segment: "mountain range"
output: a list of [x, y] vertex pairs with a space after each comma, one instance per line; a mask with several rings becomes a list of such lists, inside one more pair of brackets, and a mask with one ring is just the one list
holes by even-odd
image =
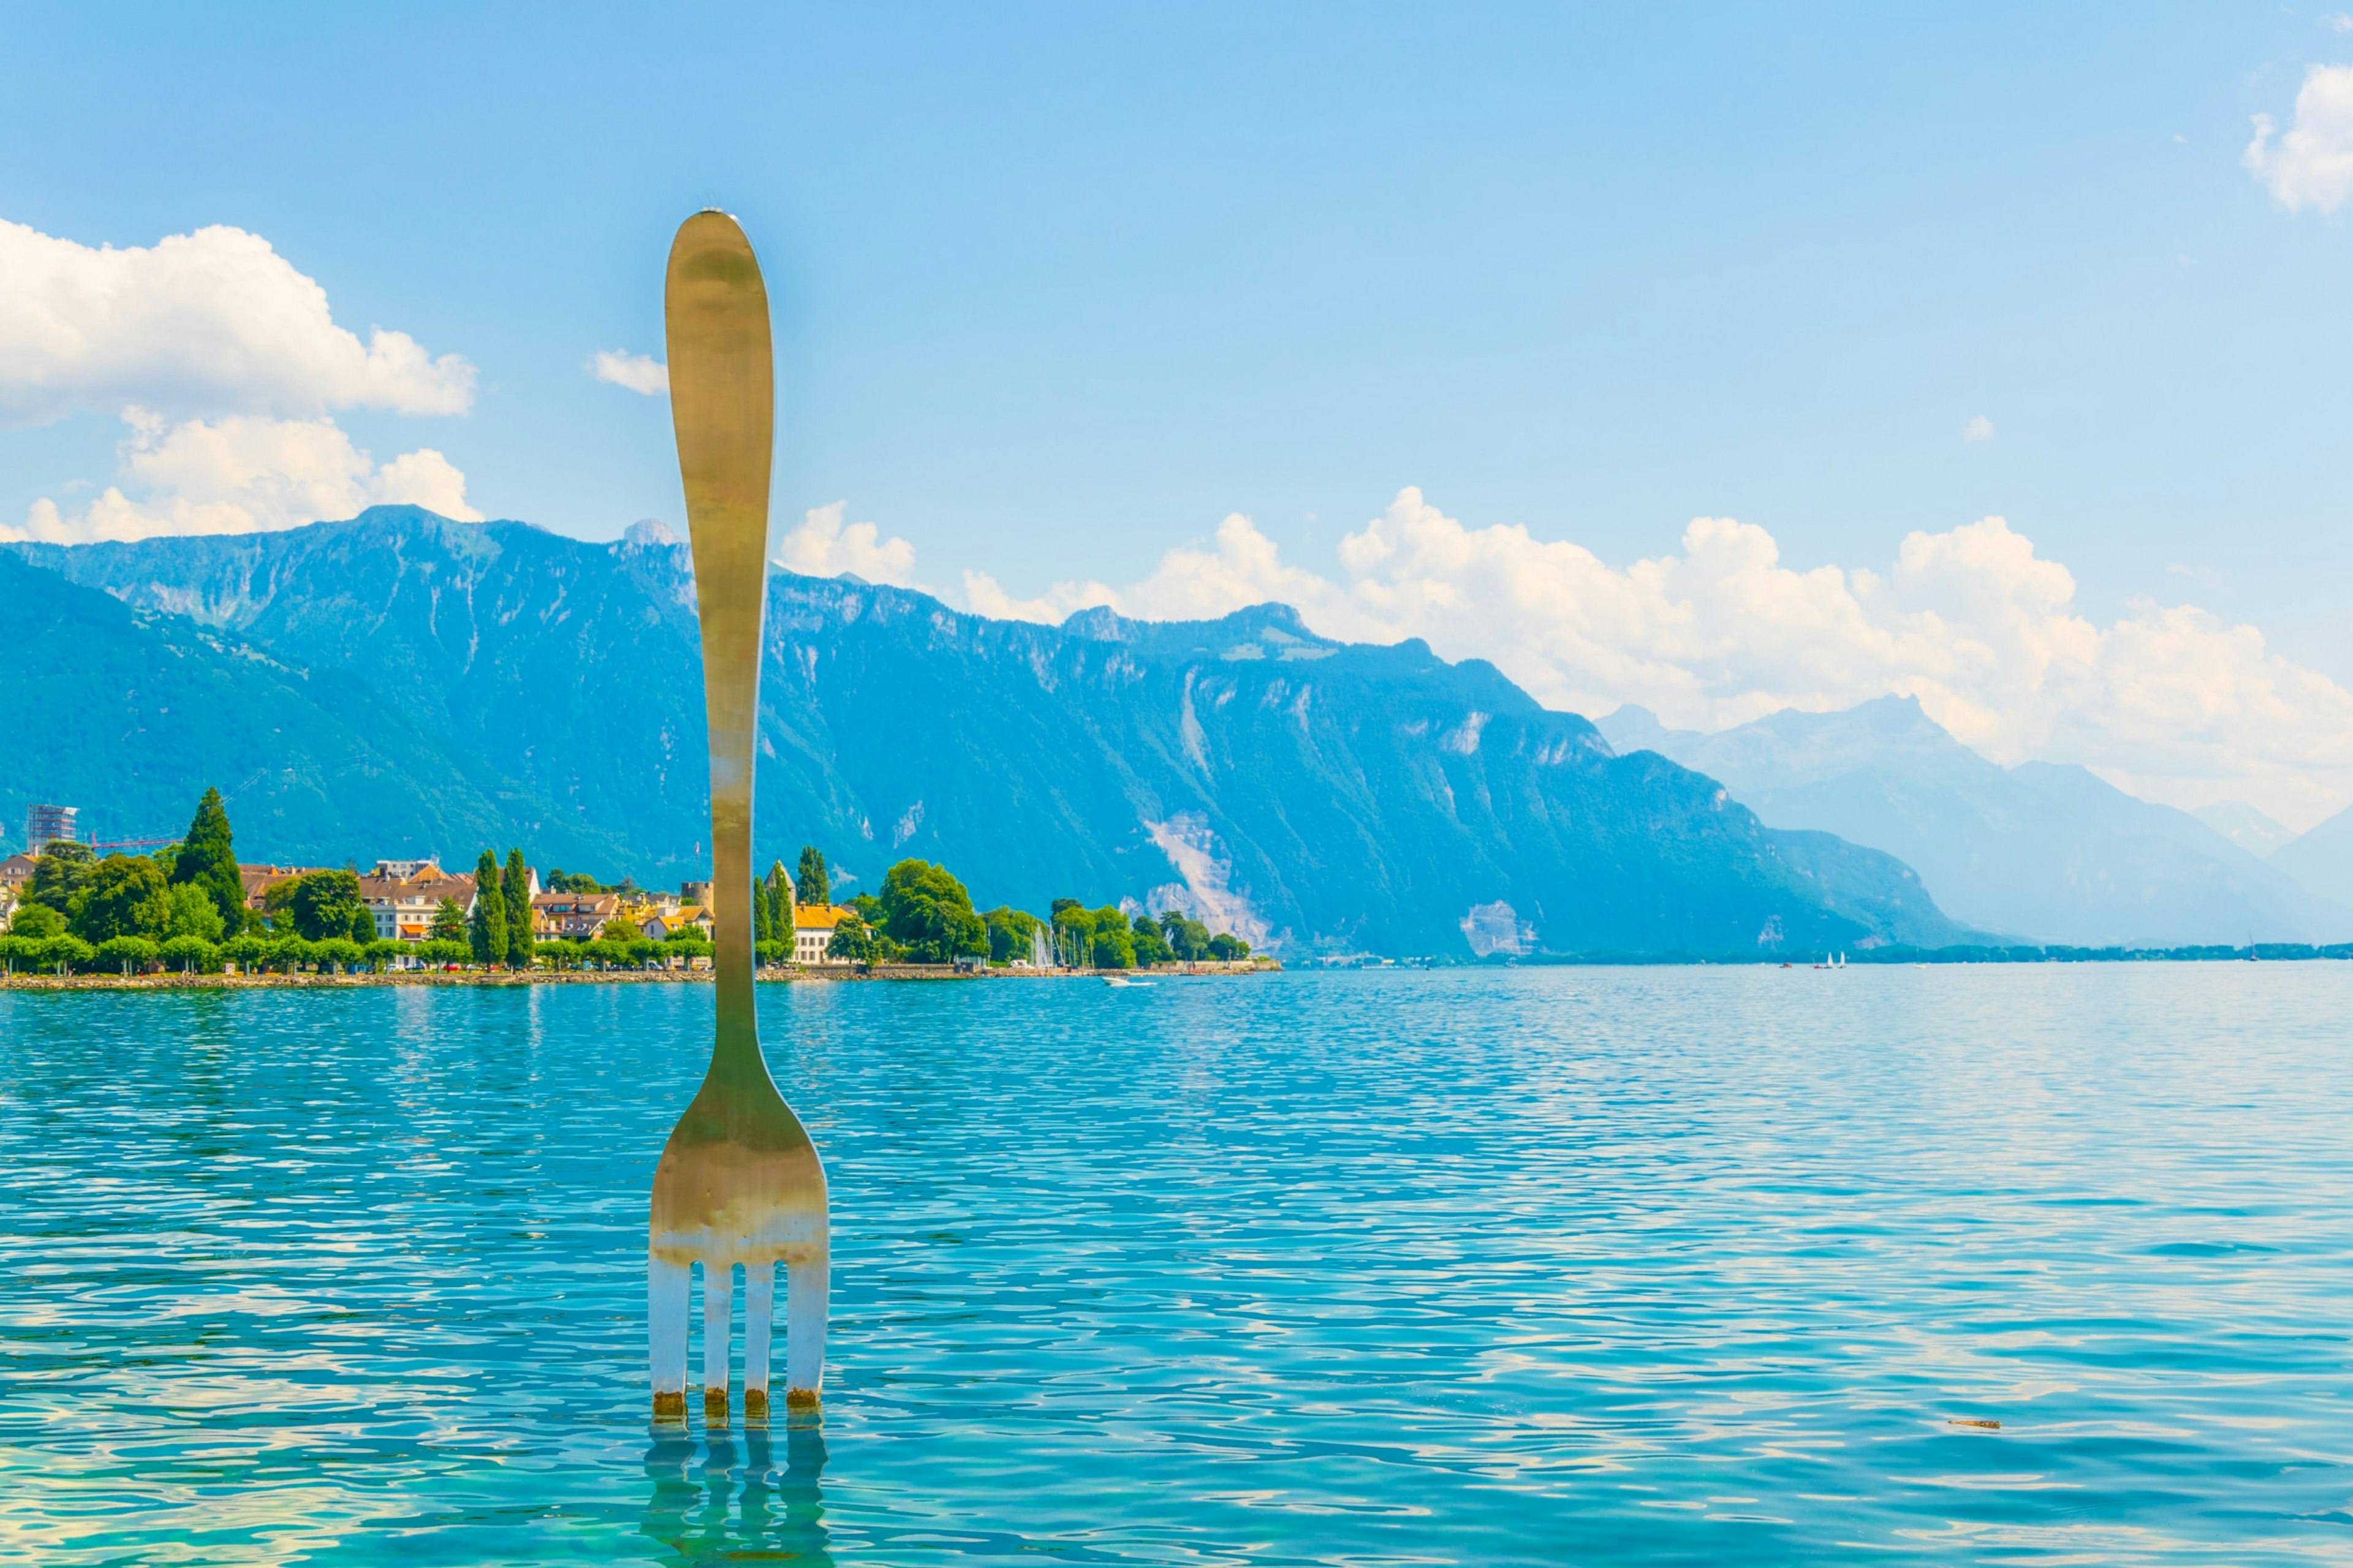
[[2347, 809], [2269, 850], [2266, 862], [2290, 876], [2316, 896], [2343, 903], [2353, 903], [2353, 808]]
[[[1264, 605], [1212, 622], [1145, 623], [1089, 610], [1055, 627], [961, 615], [926, 594], [777, 572], [771, 583], [754, 814], [760, 864], [817, 843], [856, 892], [907, 855], [950, 865], [980, 900], [1042, 910], [1055, 895], [1182, 907], [1282, 952], [1481, 956], [1531, 952], [1779, 951], [1968, 939], [1898, 857], [1806, 826], [1768, 826], [1710, 778], [1651, 749], [1621, 756], [1586, 719], [1545, 710], [1483, 661], [1445, 662], [1419, 641], [1370, 647], [1316, 637], [1288, 607]], [[537, 863], [661, 882], [701, 872], [707, 820], [702, 708], [691, 553], [656, 525], [597, 545], [514, 522], [461, 523], [396, 506], [283, 532], [7, 549], [0, 590], [35, 607], [0, 678], [21, 729], [0, 770], [0, 808], [13, 824], [32, 799], [100, 805], [106, 822], [174, 832], [207, 783], [224, 787], [245, 858], [339, 864], [523, 844]]]
[[[1715, 734], [1669, 729], [1641, 707], [1623, 707], [1598, 725], [1619, 751], [1651, 750], [1720, 780], [1769, 826], [1827, 831], [1896, 856], [1917, 871], [1943, 910], [1969, 924], [2040, 942], [2094, 946], [2342, 941], [2353, 936], [2353, 911], [2321, 889], [2353, 889], [2353, 878], [2302, 882], [2276, 862], [2295, 847], [2281, 844], [2264, 859], [2193, 815], [2129, 796], [2080, 766], [2031, 763], [2000, 768], [1934, 723], [1911, 698], [1884, 698], [1834, 714], [1784, 711]], [[2244, 806], [2220, 820], [2258, 844], [2287, 835]], [[2345, 850], [2353, 851], [2353, 818], [2341, 818]]]

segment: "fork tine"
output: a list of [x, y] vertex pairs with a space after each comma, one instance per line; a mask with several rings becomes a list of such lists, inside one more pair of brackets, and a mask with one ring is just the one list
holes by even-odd
[[733, 1292], [733, 1266], [704, 1262], [703, 1315], [704, 1331], [702, 1363], [706, 1423], [721, 1426], [727, 1423], [730, 1373], [730, 1313]]
[[688, 1268], [649, 1256], [649, 1348], [656, 1420], [683, 1421], [691, 1285]]
[[820, 1403], [828, 1310], [829, 1257], [822, 1253], [813, 1260], [791, 1262], [787, 1271], [787, 1407], [814, 1408]]
[[765, 1420], [767, 1414], [775, 1266], [770, 1260], [745, 1265], [744, 1364], [745, 1411], [747, 1421]]

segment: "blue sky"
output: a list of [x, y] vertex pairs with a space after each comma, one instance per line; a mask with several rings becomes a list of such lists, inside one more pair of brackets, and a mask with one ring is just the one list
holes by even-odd
[[[1062, 582], [1130, 584], [1239, 511], [1298, 569], [1340, 576], [1339, 545], [1410, 487], [1462, 526], [1577, 543], [1614, 566], [1676, 552], [1693, 517], [1733, 518], [1768, 532], [1787, 566], [1888, 570], [1904, 539], [1995, 515], [2074, 575], [2074, 611], [2105, 628], [2146, 601], [2259, 626], [2273, 656], [2353, 685], [2344, 522], [2353, 494], [2346, 216], [2284, 206], [2243, 162], [2257, 113], [2289, 125], [2308, 68], [2353, 62], [2353, 37], [2325, 12], [2242, 7], [1971, 8], [1892, 17], [1877, 6], [1644, 9], [1357, 6], [682, 8], [56, 7], [13, 16], [0, 132], [0, 218], [80, 246], [145, 247], [216, 224], [249, 231], [324, 289], [339, 326], [394, 329], [475, 367], [461, 416], [343, 405], [332, 417], [380, 461], [422, 445], [447, 455], [473, 509], [601, 539], [644, 515], [681, 518], [666, 405], [589, 376], [596, 350], [660, 354], [660, 264], [678, 219], [706, 203], [736, 212], [761, 250], [776, 300], [783, 365], [778, 518], [837, 500], [912, 550], [913, 579], [949, 590], [971, 569], [1027, 600]], [[67, 514], [121, 475], [120, 410], [96, 406], [0, 431], [0, 521], [49, 497]], [[2353, 789], [2307, 756], [2307, 815]]]

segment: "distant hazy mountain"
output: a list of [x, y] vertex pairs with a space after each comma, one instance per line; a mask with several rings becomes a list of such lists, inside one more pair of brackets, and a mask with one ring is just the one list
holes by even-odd
[[2266, 857], [2298, 836], [2292, 830], [2251, 805], [2228, 801], [2193, 809], [2190, 814], [2241, 848], [2259, 858]]
[[1619, 749], [1650, 748], [1720, 780], [1772, 826], [1824, 830], [1894, 855], [1917, 870], [1942, 909], [1958, 921], [2036, 940], [2086, 945], [2341, 940], [2353, 935], [2353, 911], [2325, 900], [2187, 813], [2132, 798], [2079, 767], [2031, 763], [2005, 770], [1977, 754], [1930, 721], [1911, 699], [1886, 698], [1831, 715], [1785, 711], [1715, 735], [1669, 730], [1641, 708], [1621, 709], [1599, 726]]
[[2353, 904], [2353, 808], [2348, 808], [2272, 851], [2268, 863], [2296, 879], [2309, 892], [2318, 897]]
[[[813, 841], [867, 888], [905, 854], [946, 861], [983, 900], [1041, 909], [1052, 896], [1178, 900], [1290, 949], [1408, 953], [1855, 946], [1877, 938], [1936, 943], [1964, 937], [1895, 859], [1820, 833], [1768, 830], [1710, 781], [1656, 755], [1617, 756], [1585, 720], [1545, 710], [1485, 663], [1446, 664], [1421, 644], [1352, 647], [1314, 637], [1282, 605], [1204, 623], [1141, 624], [1096, 610], [1054, 628], [959, 616], [923, 594], [779, 574], [772, 586], [755, 819], [761, 862]], [[702, 701], [689, 552], [644, 529], [614, 546], [589, 544], [514, 523], [458, 525], [410, 508], [384, 508], [348, 522], [248, 537], [171, 539], [17, 553], [125, 602], [183, 642], [233, 638], [286, 671], [291, 690], [369, 707], [414, 754], [365, 775], [414, 795], [407, 816], [355, 794], [328, 860], [522, 842], [543, 862], [667, 880], [701, 868], [706, 827]], [[86, 737], [87, 757], [69, 762], [34, 735], [4, 765], [14, 792], [104, 800], [114, 774], [155, 775], [171, 800], [239, 775], [195, 744], [158, 754], [135, 730]], [[328, 760], [315, 749], [275, 764], [332, 803]], [[280, 843], [231, 805], [248, 854]]]

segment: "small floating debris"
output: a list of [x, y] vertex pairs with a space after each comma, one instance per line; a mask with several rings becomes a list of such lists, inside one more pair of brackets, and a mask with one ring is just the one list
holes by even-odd
[[2001, 1423], [1996, 1419], [1967, 1418], [1947, 1418], [1947, 1425], [1978, 1429], [1993, 1430], [2000, 1430]]

